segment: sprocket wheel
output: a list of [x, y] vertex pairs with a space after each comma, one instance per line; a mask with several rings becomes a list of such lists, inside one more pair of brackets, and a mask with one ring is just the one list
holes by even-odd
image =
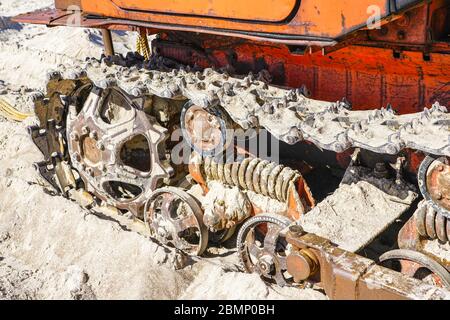
[[145, 205], [144, 218], [152, 236], [162, 243], [174, 246], [176, 248], [181, 250], [190, 255], [201, 255], [207, 247], [208, 241], [208, 230], [202, 221], [203, 215], [201, 207], [191, 195], [179, 188], [171, 187], [156, 189]]
[[237, 249], [240, 262], [245, 271], [251, 273], [257, 272], [265, 281], [274, 282], [280, 286], [285, 286], [293, 280], [291, 276], [287, 273], [286, 256], [287, 243], [284, 237], [279, 233], [284, 229], [290, 225], [292, 221], [286, 217], [274, 214], [261, 214], [251, 218], [244, 223], [239, 232], [237, 238]]
[[164, 157], [165, 143], [167, 136], [167, 131], [152, 117], [139, 108], [127, 93], [117, 87], [112, 86], [103, 89], [94, 86], [80, 110], [73, 103], [69, 107], [67, 118], [67, 141], [72, 166], [78, 171], [88, 190], [98, 197], [120, 209], [128, 210], [140, 218], [146, 201], [163, 180], [171, 176], [172, 169]]

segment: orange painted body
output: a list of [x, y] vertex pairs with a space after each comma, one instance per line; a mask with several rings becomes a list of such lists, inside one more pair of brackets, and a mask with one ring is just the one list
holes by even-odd
[[[280, 22], [286, 19], [295, 11], [297, 2], [296, 0], [259, 0], [256, 6], [254, 2], [248, 1], [210, 0], [192, 0], [188, 1], [184, 0], [158, 1], [149, 0], [145, 1], [139, 0], [110, 0], [109, 2], [126, 12], [133, 11], [146, 11], [160, 14], [187, 15], [242, 20], [260, 21], [269, 22]], [[89, 8], [93, 1], [87, 1], [85, 7]]]
[[[234, 74], [245, 74], [268, 69], [274, 84], [295, 88], [305, 86], [315, 99], [329, 101], [347, 100], [356, 110], [382, 108], [389, 104], [400, 114], [417, 112], [437, 102], [450, 108], [450, 0], [260, 0], [239, 1], [221, 0], [95, 0], [56, 0], [56, 9], [22, 15], [14, 19], [20, 22], [39, 23], [54, 26], [70, 24], [80, 13], [65, 10], [72, 5], [79, 5], [81, 12], [80, 27], [138, 30], [146, 29], [148, 33], [161, 35], [152, 45], [158, 54], [187, 65], [203, 67], [227, 68]], [[369, 23], [376, 13], [380, 15], [380, 24], [376, 30]]]

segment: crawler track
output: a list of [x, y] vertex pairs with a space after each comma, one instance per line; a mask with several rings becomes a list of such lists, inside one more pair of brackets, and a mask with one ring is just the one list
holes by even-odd
[[[181, 180], [174, 178], [180, 170], [171, 166], [171, 159], [167, 155], [171, 145], [165, 141], [173, 128], [178, 126], [182, 105], [187, 102], [205, 108], [223, 108], [234, 122], [243, 129], [254, 128], [265, 128], [275, 137], [290, 144], [303, 140], [311, 142], [320, 148], [337, 152], [357, 147], [383, 154], [396, 154], [405, 147], [437, 155], [449, 156], [449, 126], [450, 116], [445, 108], [438, 104], [417, 114], [397, 115], [390, 109], [367, 111], [352, 111], [343, 103], [333, 103], [313, 100], [306, 97], [298, 90], [289, 90], [268, 85], [262, 74], [257, 76], [235, 77], [210, 69], [196, 71], [185, 68], [168, 69], [161, 59], [145, 63], [132, 55], [125, 59], [116, 57], [114, 65], [107, 59], [100, 60], [90, 59], [82, 67], [64, 68], [50, 73], [46, 94], [35, 96], [36, 113], [40, 121], [40, 126], [29, 128], [33, 139], [44, 155], [45, 160], [36, 166], [45, 179], [60, 193], [77, 201], [87, 208], [95, 207], [101, 202], [116, 208], [130, 211], [142, 221], [144, 205], [154, 190], [164, 186], [180, 186]], [[72, 132], [78, 126], [76, 116], [89, 114], [92, 118], [104, 99], [99, 96], [109, 90], [115, 90], [125, 97], [136, 118], [127, 129], [133, 135], [137, 127], [151, 129], [159, 134], [153, 142], [150, 132], [147, 138], [151, 152], [150, 168], [161, 171], [158, 177], [152, 175], [152, 183], [148, 184], [138, 170], [126, 171], [118, 160], [119, 154], [112, 152], [108, 159], [96, 159], [100, 164], [81, 161], [79, 152], [83, 154], [82, 145], [73, 153], [73, 142], [81, 139]], [[93, 132], [79, 126], [78, 131], [103, 149], [111, 148], [100, 141], [103, 135], [114, 136], [107, 128]], [[117, 188], [127, 189], [119, 199], [107, 194], [101, 187], [104, 180], [112, 177], [123, 185]], [[167, 118], [152, 115], [147, 103], [167, 102], [173, 110], [168, 112]], [[285, 191], [275, 188], [265, 191], [264, 195], [279, 201], [286, 201]], [[127, 188], [138, 177], [142, 194], [136, 200], [129, 200], [134, 188]], [[181, 169], [181, 177], [187, 174], [186, 169]], [[119, 145], [123, 142], [115, 141], [113, 145]]]
[[[115, 85], [121, 88], [133, 96], [148, 94], [171, 99], [187, 99], [204, 108], [220, 106], [226, 110], [232, 119], [244, 129], [261, 127], [266, 129], [275, 137], [292, 145], [303, 140], [311, 142], [323, 149], [337, 152], [341, 152], [353, 147], [357, 147], [383, 154], [396, 154], [405, 147], [436, 155], [450, 156], [449, 134], [450, 116], [446, 108], [437, 103], [420, 113], [401, 115], [396, 115], [391, 108], [365, 111], [352, 111], [349, 106], [342, 102], [334, 103], [307, 99], [300, 90], [290, 90], [269, 85], [264, 80], [264, 73], [256, 76], [251, 74], [243, 78], [231, 77], [230, 75], [209, 69], [193, 72], [189, 68], [148, 70], [142, 62], [130, 67], [124, 67], [113, 65], [109, 67], [95, 60], [90, 60], [78, 70], [78, 74], [85, 72], [95, 85], [103, 88]], [[73, 70], [62, 70], [63, 74], [76, 74]], [[125, 60], [121, 65], [131, 64]]]

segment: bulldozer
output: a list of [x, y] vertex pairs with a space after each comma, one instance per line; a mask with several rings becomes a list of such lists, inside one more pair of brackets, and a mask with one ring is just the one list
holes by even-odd
[[[450, 56], [450, 0], [276, 0], [244, 1], [206, 0], [96, 0], [55, 0], [54, 7], [19, 15], [13, 20], [22, 23], [101, 29], [105, 55], [87, 59], [81, 66], [62, 65], [48, 73], [47, 92], [32, 96], [39, 125], [29, 127], [29, 134], [45, 158], [34, 166], [56, 194], [75, 200], [87, 210], [128, 214], [145, 225], [151, 237], [188, 255], [201, 256], [209, 246], [236, 240], [236, 256], [243, 272], [257, 273], [271, 285], [317, 288], [333, 299], [450, 299]], [[115, 54], [112, 32], [120, 30], [137, 33], [137, 49], [125, 55]]]

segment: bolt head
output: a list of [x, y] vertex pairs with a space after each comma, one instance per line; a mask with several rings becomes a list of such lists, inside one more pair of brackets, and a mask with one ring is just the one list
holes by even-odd
[[259, 126], [258, 125], [258, 118], [256, 116], [252, 115], [250, 115], [247, 119], [250, 126], [255, 127]]

